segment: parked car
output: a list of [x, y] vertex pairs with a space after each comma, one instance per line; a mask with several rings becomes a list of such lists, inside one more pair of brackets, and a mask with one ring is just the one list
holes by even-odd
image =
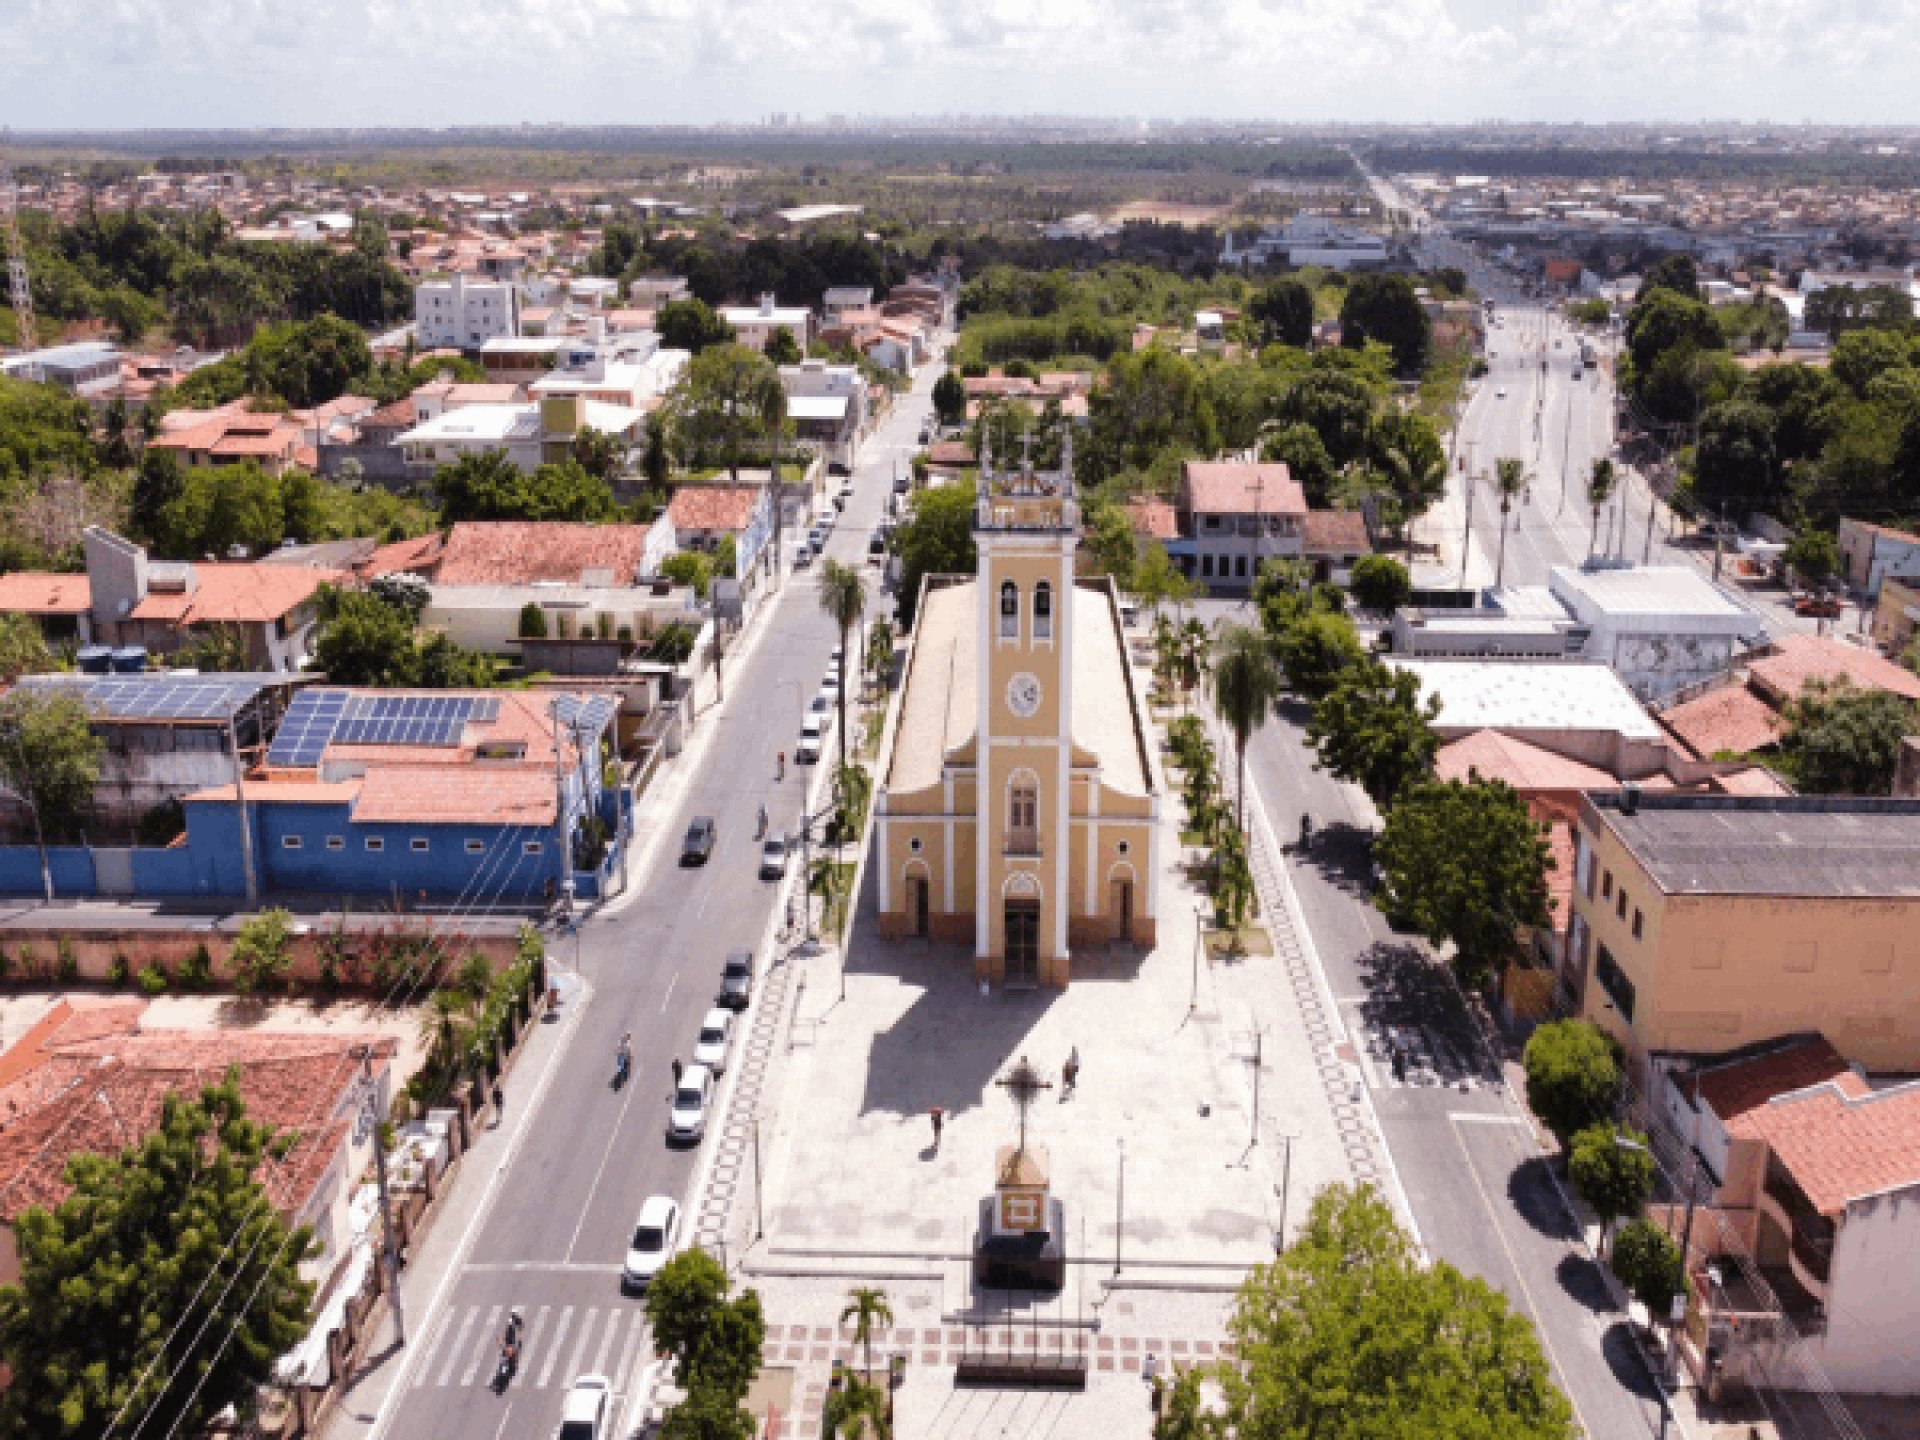
[[822, 692], [829, 695], [837, 702], [841, 688], [839, 671], [837, 667], [829, 669], [823, 677], [821, 687]]
[[753, 986], [753, 957], [749, 951], [734, 951], [727, 956], [723, 966], [719, 996], [720, 1003], [734, 1011], [744, 1010], [750, 1004]]
[[764, 881], [776, 881], [783, 877], [787, 868], [789, 851], [785, 839], [780, 836], [770, 836], [763, 842], [758, 876]]
[[807, 542], [803, 542], [796, 546], [793, 558], [793, 565], [796, 569], [809, 567], [813, 558], [812, 548]]
[[835, 702], [833, 697], [824, 692], [815, 695], [809, 703], [809, 713], [818, 714], [825, 714], [833, 710]]
[[587, 1374], [577, 1377], [569, 1389], [563, 1403], [562, 1419], [555, 1440], [601, 1440], [604, 1432], [612, 1391], [611, 1383], [604, 1375]]
[[717, 838], [717, 829], [715, 819], [709, 816], [697, 816], [691, 822], [684, 838], [681, 860], [682, 865], [704, 864], [711, 857]]
[[876, 532], [870, 539], [867, 554], [867, 560], [869, 564], [878, 565], [884, 564], [887, 554], [887, 541], [884, 536]]
[[670, 1141], [681, 1143], [696, 1143], [703, 1139], [713, 1092], [713, 1074], [703, 1066], [694, 1063], [684, 1069], [674, 1091], [670, 1106], [667, 1134]]
[[1804, 594], [1797, 597], [1794, 602], [1795, 613], [1802, 616], [1822, 618], [1839, 618], [1843, 608], [1841, 600], [1834, 596], [1817, 594]]
[[671, 1257], [678, 1240], [680, 1225], [680, 1209], [676, 1202], [668, 1196], [656, 1195], [648, 1198], [642, 1205], [630, 1242], [622, 1274], [622, 1291], [644, 1290]]
[[[734, 1014], [727, 1008], [713, 1008], [703, 1018], [692, 1055], [693, 1062], [705, 1066], [716, 1075], [724, 1074], [734, 1033]], [[748, 967], [748, 984], [750, 988], [752, 974]], [[725, 985], [725, 976], [723, 970], [723, 990]]]
[[922, 445], [929, 444], [931, 437], [931, 431], [930, 427], [924, 426], [919, 430], [918, 443]]
[[797, 763], [812, 764], [819, 760], [824, 749], [827, 718], [825, 714], [809, 712], [803, 721], [800, 740], [796, 753]]

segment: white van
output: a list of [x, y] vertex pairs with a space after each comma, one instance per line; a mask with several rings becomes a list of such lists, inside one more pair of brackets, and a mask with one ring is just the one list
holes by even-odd
[[817, 762], [820, 758], [824, 747], [826, 729], [831, 712], [809, 712], [803, 722], [797, 757], [799, 763], [808, 764]]

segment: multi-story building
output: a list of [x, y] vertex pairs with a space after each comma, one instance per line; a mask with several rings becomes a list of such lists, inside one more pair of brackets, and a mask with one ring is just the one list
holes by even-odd
[[978, 552], [977, 575], [930, 577], [921, 596], [903, 693], [876, 805], [879, 926], [882, 934], [958, 941], [971, 948], [975, 976], [1011, 986], [1068, 984], [1073, 946], [1119, 942], [1151, 946], [1155, 936], [1159, 785], [1142, 701], [1126, 661], [1116, 594], [1108, 581], [1082, 583], [1074, 575], [1081, 516], [1073, 493], [1070, 438], [1059, 471], [1000, 470], [983, 454], [973, 530]]
[[1308, 509], [1304, 493], [1285, 464], [1189, 460], [1183, 466], [1179, 503], [1185, 540], [1168, 550], [1188, 574], [1219, 595], [1248, 593], [1263, 563], [1270, 558], [1298, 558], [1304, 554], [1304, 530]]
[[477, 352], [488, 340], [517, 337], [520, 332], [520, 298], [518, 286], [511, 280], [476, 280], [456, 271], [449, 279], [423, 281], [415, 291], [415, 319], [418, 344], [424, 349], [445, 348]]
[[1843, 576], [1853, 591], [1870, 601], [1877, 598], [1884, 582], [1889, 578], [1920, 579], [1920, 535], [1876, 523], [1844, 517], [1839, 523], [1838, 542]]
[[790, 333], [804, 355], [810, 342], [812, 333], [812, 314], [806, 307], [781, 307], [772, 292], [761, 295], [757, 306], [720, 306], [719, 317], [734, 329], [738, 343], [754, 350], [763, 350], [774, 331], [784, 329]]
[[1623, 788], [1585, 797], [1575, 828], [1575, 874], [1562, 989], [1571, 1007], [1621, 1040], [1635, 1085], [1652, 1095], [1656, 1070], [1676, 1057], [1714, 1055], [1789, 1033], [1819, 1029], [1850, 1059], [1878, 1071], [1920, 1071], [1920, 801], [1823, 796], [1767, 797], [1683, 795]]
[[858, 367], [850, 364], [831, 364], [819, 358], [780, 368], [780, 381], [788, 399], [788, 411], [799, 439], [816, 445], [829, 466], [839, 471], [850, 471], [857, 456], [859, 441], [867, 419], [867, 382]]

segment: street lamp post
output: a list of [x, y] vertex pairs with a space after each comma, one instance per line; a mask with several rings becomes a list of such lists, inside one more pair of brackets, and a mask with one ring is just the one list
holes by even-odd
[[1122, 1266], [1122, 1247], [1124, 1228], [1124, 1181], [1126, 1153], [1124, 1135], [1118, 1139], [1118, 1162], [1116, 1196], [1116, 1226], [1114, 1276], [1119, 1276]]

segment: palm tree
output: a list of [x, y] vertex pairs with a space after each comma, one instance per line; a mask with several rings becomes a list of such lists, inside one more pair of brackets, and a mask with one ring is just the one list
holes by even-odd
[[1445, 453], [1418, 453], [1410, 446], [1395, 446], [1387, 449], [1381, 459], [1389, 489], [1397, 503], [1394, 519], [1396, 537], [1404, 546], [1413, 516], [1427, 508], [1435, 496], [1444, 494], [1448, 475]]
[[1178, 649], [1181, 689], [1185, 697], [1197, 686], [1204, 674], [1212, 638], [1207, 626], [1199, 618], [1185, 620], [1180, 628]]
[[1594, 460], [1586, 490], [1587, 498], [1593, 512], [1593, 527], [1590, 537], [1589, 558], [1595, 553], [1601, 511], [1615, 489], [1617, 476], [1613, 462], [1604, 456]]
[[[780, 547], [784, 511], [779, 463], [780, 440], [787, 416], [787, 396], [778, 374], [776, 370], [763, 378], [755, 396], [761, 420], [767, 427], [769, 438], [769, 486], [774, 508], [775, 545], [772, 559], [774, 582], [779, 583]], [[737, 467], [733, 478], [738, 481]]]
[[1504, 572], [1504, 552], [1507, 536], [1507, 519], [1514, 498], [1525, 490], [1528, 480], [1522, 461], [1512, 457], [1502, 457], [1495, 461], [1495, 487], [1500, 496], [1500, 539], [1496, 569], [1496, 589], [1502, 585]]
[[840, 1317], [841, 1323], [853, 1320], [855, 1342], [863, 1347], [867, 1383], [872, 1384], [871, 1349], [872, 1336], [876, 1323], [891, 1326], [894, 1317], [884, 1291], [874, 1287], [856, 1287], [849, 1291], [848, 1301]]
[[864, 581], [860, 571], [835, 561], [827, 561], [822, 572], [820, 602], [822, 608], [838, 627], [842, 657], [840, 681], [837, 691], [839, 734], [839, 762], [843, 769], [847, 763], [846, 738], [846, 648], [849, 631], [863, 618], [865, 603]]
[[1224, 630], [1216, 642], [1211, 678], [1215, 710], [1232, 734], [1236, 745], [1236, 829], [1244, 829], [1244, 761], [1247, 741], [1272, 712], [1284, 685], [1265, 633], [1253, 627], [1235, 625]]

